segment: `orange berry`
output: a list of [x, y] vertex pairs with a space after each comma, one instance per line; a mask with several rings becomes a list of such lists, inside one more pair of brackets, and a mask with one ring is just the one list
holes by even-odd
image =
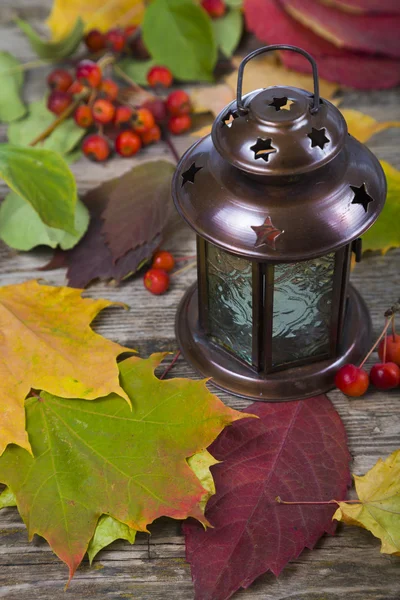
[[121, 156], [125, 157], [129, 157], [135, 155], [140, 149], [142, 145], [141, 139], [138, 134], [131, 130], [123, 130], [117, 137], [115, 143], [115, 149], [117, 153]]
[[100, 87], [100, 96], [109, 100], [114, 103], [118, 95], [119, 89], [118, 84], [111, 79], [105, 79], [102, 80]]
[[109, 157], [110, 151], [110, 147], [108, 141], [104, 137], [97, 134], [91, 134], [84, 139], [82, 143], [82, 150], [85, 155], [91, 160], [97, 162], [101, 162], [105, 161]]
[[190, 115], [183, 114], [185, 115], [173, 116], [168, 120], [168, 129], [172, 134], [177, 135], [184, 133], [190, 129], [192, 123]]
[[154, 126], [140, 134], [142, 139], [143, 145], [147, 145], [158, 142], [161, 138], [161, 132], [160, 128], [156, 123]]
[[91, 126], [94, 121], [92, 111], [88, 105], [84, 104], [85, 105], [78, 106], [74, 114], [74, 118], [77, 125], [83, 128], [87, 128]]
[[147, 75], [147, 80], [149, 85], [153, 87], [159, 86], [166, 87], [171, 87], [173, 80], [173, 76], [171, 72], [167, 67], [161, 66], [153, 66], [149, 71]]
[[155, 125], [155, 120], [153, 114], [148, 109], [144, 108], [140, 108], [137, 112], [135, 118], [134, 125], [134, 129], [137, 133], [141, 134], [150, 129]]
[[171, 253], [163, 250], [158, 250], [153, 256], [152, 267], [155, 268], [161, 269], [167, 272], [171, 271], [174, 267], [175, 263], [175, 260]]
[[108, 100], [100, 98], [95, 101], [93, 105], [92, 110], [93, 116], [96, 122], [103, 124], [109, 123], [114, 119], [115, 113], [115, 106]]

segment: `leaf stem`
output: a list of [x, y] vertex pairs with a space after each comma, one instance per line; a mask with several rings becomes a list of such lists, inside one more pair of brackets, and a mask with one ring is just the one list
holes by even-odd
[[159, 379], [161, 380], [165, 378], [165, 377], [170, 371], [176, 363], [178, 359], [181, 354], [181, 350], [178, 350], [170, 364], [167, 367], [160, 377]]
[[360, 503], [359, 499], [355, 500], [345, 500], [337, 501], [339, 500], [319, 501], [285, 501], [280, 498], [278, 495], [275, 499], [277, 503], [288, 505], [324, 505], [339, 504], [340, 502], [353, 503]]
[[39, 142], [43, 141], [50, 136], [52, 132], [70, 116], [81, 102], [81, 100], [88, 96], [89, 90], [86, 89], [66, 108], [64, 112], [59, 115], [50, 125], [28, 145], [32, 147], [36, 146]]
[[396, 337], [395, 320], [395, 315], [393, 315], [392, 324], [392, 339], [394, 343], [396, 341]]
[[386, 322], [381, 334], [379, 336], [375, 343], [367, 354], [364, 359], [360, 364], [360, 368], [362, 368], [365, 363], [373, 352], [379, 343], [385, 335], [392, 321], [393, 317], [393, 314]]

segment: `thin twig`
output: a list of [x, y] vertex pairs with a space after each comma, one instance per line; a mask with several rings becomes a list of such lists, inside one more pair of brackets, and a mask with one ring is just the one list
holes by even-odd
[[196, 261], [193, 262], [188, 264], [183, 267], [172, 273], [171, 272], [171, 277], [182, 273], [196, 266]]
[[196, 255], [192, 255], [190, 256], [176, 257], [175, 260], [175, 262], [182, 262], [184, 261], [196, 259], [197, 257]]
[[152, 98], [154, 98], [154, 95], [149, 92], [148, 92], [138, 84], [132, 79], [116, 64], [114, 64], [113, 69], [118, 76], [131, 86], [135, 91], [140, 92], [147, 95]]
[[170, 371], [173, 367], [177, 361], [181, 353], [181, 350], [178, 350], [170, 364], [167, 367], [160, 377], [159, 379], [161, 380], [165, 378], [165, 377]]
[[180, 159], [180, 156], [171, 138], [165, 128], [164, 126], [162, 129], [163, 138], [165, 142], [170, 150], [176, 161], [178, 163]]
[[378, 338], [375, 343], [367, 354], [364, 359], [360, 365], [361, 369], [365, 363], [373, 352], [379, 343], [385, 335], [393, 318], [393, 314], [386, 322], [385, 327], [384, 327], [382, 332]]
[[396, 342], [396, 337], [395, 320], [395, 315], [393, 315], [392, 324], [392, 338], [393, 342]]
[[73, 113], [80, 103], [82, 99], [88, 95], [88, 90], [85, 90], [67, 107], [65, 111], [58, 116], [50, 125], [28, 145], [32, 147], [36, 146], [39, 142], [43, 141], [50, 136], [53, 131]]

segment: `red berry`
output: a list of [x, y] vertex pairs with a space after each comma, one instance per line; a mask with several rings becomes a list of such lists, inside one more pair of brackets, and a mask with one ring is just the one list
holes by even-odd
[[143, 143], [143, 145], [147, 145], [158, 142], [161, 138], [161, 131], [159, 126], [155, 124], [155, 125], [141, 134], [141, 138]]
[[368, 373], [363, 369], [352, 364], [347, 364], [340, 368], [335, 377], [335, 386], [348, 396], [356, 397], [361, 396], [367, 391], [369, 384], [369, 380]]
[[373, 385], [379, 389], [391, 389], [397, 387], [400, 383], [400, 369], [398, 365], [392, 362], [387, 362], [385, 363], [378, 363], [372, 366], [370, 373], [370, 379]]
[[95, 88], [99, 87], [102, 79], [102, 75], [101, 70], [97, 64], [98, 63], [88, 59], [86, 59], [79, 62], [76, 69], [76, 76], [78, 80], [81, 84], [89, 86]]
[[201, 4], [203, 8], [212, 18], [216, 18], [220, 17], [224, 15], [226, 11], [226, 4], [221, 0], [202, 0]]
[[168, 128], [171, 133], [175, 135], [181, 134], [189, 130], [192, 123], [190, 115], [181, 115], [179, 116], [173, 116], [169, 119], [168, 124]]
[[167, 116], [167, 111], [165, 101], [159, 98], [155, 98], [154, 100], [148, 100], [142, 104], [142, 108], [146, 108], [148, 110], [152, 113], [156, 123], [161, 124], [166, 120]]
[[137, 133], [141, 134], [150, 129], [155, 125], [155, 120], [153, 115], [148, 109], [144, 108], [139, 108], [136, 113], [134, 124], [134, 129]]
[[85, 155], [90, 159], [94, 161], [99, 162], [105, 161], [109, 157], [110, 151], [110, 147], [108, 141], [104, 137], [97, 134], [91, 134], [84, 139], [82, 143], [82, 150]]
[[114, 123], [116, 126], [127, 125], [127, 124], [131, 125], [133, 114], [133, 110], [129, 106], [125, 105], [121, 105], [116, 108], [114, 119]]
[[161, 66], [153, 66], [147, 74], [147, 80], [149, 85], [153, 87], [157, 86], [170, 87], [173, 81], [173, 76], [171, 72], [167, 67]]
[[48, 85], [52, 90], [56, 90], [60, 91], [67, 92], [71, 86], [73, 82], [73, 78], [69, 72], [63, 69], [55, 69], [48, 75], [47, 80]]
[[[400, 335], [395, 334], [393, 339], [393, 335], [388, 335], [386, 339], [386, 360], [394, 363], [400, 366]], [[381, 360], [383, 360], [384, 348], [384, 341], [383, 339], [379, 346], [378, 353]]]
[[106, 45], [110, 50], [117, 53], [121, 52], [124, 48], [125, 44], [125, 37], [124, 30], [117, 28], [113, 28], [108, 31], [105, 35]]
[[103, 124], [109, 123], [114, 119], [115, 113], [115, 106], [108, 100], [100, 98], [95, 101], [93, 105], [92, 110], [93, 116], [96, 122]]
[[104, 49], [106, 45], [105, 37], [103, 33], [96, 29], [92, 29], [94, 30], [89, 31], [85, 37], [84, 36], [84, 41], [87, 47], [90, 52], [98, 52]]
[[178, 116], [188, 114], [191, 112], [191, 108], [190, 97], [185, 91], [181, 90], [177, 90], [170, 93], [166, 101], [166, 107], [170, 115], [174, 116]]
[[152, 294], [159, 295], [164, 293], [168, 289], [169, 285], [169, 276], [167, 272], [161, 269], [156, 268], [152, 268], [148, 270], [144, 276], [144, 285]]
[[57, 90], [52, 92], [51, 92], [48, 98], [47, 103], [47, 108], [52, 112], [57, 115], [62, 114], [69, 106], [72, 103], [73, 99], [72, 95], [66, 92]]
[[117, 137], [115, 143], [115, 149], [118, 154], [124, 157], [129, 157], [134, 155], [141, 149], [142, 143], [139, 135], [131, 130], [125, 130], [120, 133]]
[[171, 253], [161, 250], [154, 253], [152, 264], [152, 268], [162, 269], [167, 272], [171, 271], [175, 264], [175, 260]]
[[83, 91], [84, 87], [79, 81], [75, 80], [70, 87], [68, 91], [71, 95], [79, 94]]
[[83, 128], [87, 128], [91, 126], [94, 122], [92, 111], [88, 105], [84, 104], [85, 105], [78, 106], [74, 114], [74, 118], [77, 125]]
[[118, 95], [119, 89], [118, 84], [111, 79], [103, 79], [100, 85], [100, 96], [109, 100], [112, 102], [116, 100]]

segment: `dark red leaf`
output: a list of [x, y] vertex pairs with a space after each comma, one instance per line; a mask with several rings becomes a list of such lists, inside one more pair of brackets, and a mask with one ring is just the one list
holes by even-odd
[[257, 415], [259, 420], [251, 419], [233, 425], [225, 430], [208, 449], [214, 457], [223, 462], [212, 468], [217, 492], [207, 504], [206, 516], [214, 528], [205, 530], [191, 521], [184, 524], [187, 559], [191, 565], [197, 600], [226, 600], [241, 587], [247, 588], [257, 577], [270, 569], [277, 577], [287, 562], [296, 558], [306, 548], [312, 548], [324, 532], [334, 534], [335, 524], [331, 521], [336, 506], [300, 506], [277, 504], [276, 496], [288, 501], [318, 501], [344, 498], [351, 479], [349, 468], [350, 455], [347, 447], [345, 430], [340, 418], [328, 398], [322, 395], [310, 399], [285, 403], [255, 403], [245, 410]]
[[360, 51], [373, 54], [377, 53], [395, 58], [400, 58], [400, 17], [392, 15], [356, 15], [321, 4], [313, 0], [279, 0], [287, 12], [297, 21], [328, 41], [332, 41], [335, 45], [355, 51]]
[[[337, 47], [306, 28], [287, 15], [276, 0], [245, 0], [244, 4], [247, 27], [262, 41], [269, 44], [277, 44], [281, 43], [299, 46], [316, 58], [320, 75], [328, 80], [337, 82], [347, 86], [362, 89], [369, 89], [390, 88], [400, 83], [400, 61], [386, 58], [379, 58], [364, 54], [358, 54]], [[306, 72], [311, 71], [311, 67], [305, 58], [292, 52], [282, 52], [282, 60], [287, 67]]]
[[121, 177], [116, 187], [111, 191], [108, 203], [102, 214], [104, 222], [102, 230], [115, 262], [132, 250], [147, 243], [162, 232], [170, 216], [171, 202], [171, 195], [170, 188], [173, 173], [175, 169], [174, 165], [166, 161], [160, 160], [139, 165]]
[[56, 250], [52, 260], [41, 269], [46, 270], [67, 267], [67, 275], [68, 283], [71, 287], [84, 288], [96, 279], [105, 280], [113, 279], [118, 282], [136, 271], [142, 263], [150, 258], [161, 242], [161, 235], [156, 235], [151, 241], [131, 250], [114, 263], [111, 252], [102, 233], [103, 221], [101, 216], [107, 204], [111, 192], [118, 183], [119, 177], [103, 184], [87, 193], [83, 200], [89, 210], [91, 217], [88, 229], [84, 237], [75, 247], [68, 251]]

